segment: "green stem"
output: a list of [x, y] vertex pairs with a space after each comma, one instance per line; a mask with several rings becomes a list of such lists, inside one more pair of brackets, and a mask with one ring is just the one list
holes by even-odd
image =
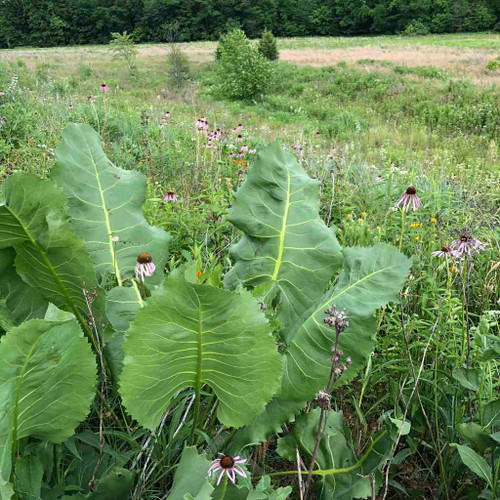
[[144, 304], [141, 293], [135, 280], [133, 279], [132, 278], [132, 283], [134, 290], [136, 294], [141, 308], [145, 305]]
[[190, 441], [193, 442], [194, 435], [199, 417], [200, 409], [201, 390], [202, 380], [202, 359], [203, 355], [202, 334], [202, 319], [201, 304], [198, 310], [198, 320], [197, 351], [197, 367], [196, 371], [195, 392], [195, 398], [193, 419], [193, 423], [190, 437]]
[[220, 499], [223, 500], [225, 499], [226, 492], [227, 488], [228, 480], [226, 474], [223, 480], [223, 490], [222, 490]]
[[[368, 458], [375, 445], [386, 435], [388, 431], [384, 429], [376, 439], [374, 439], [368, 448], [367, 452], [362, 456], [360, 460], [353, 465], [352, 466], [338, 469], [332, 468], [333, 469], [316, 470], [312, 472], [313, 475], [324, 476], [335, 475], [350, 472], [359, 468]], [[267, 475], [272, 476], [294, 475], [298, 473], [297, 469], [292, 471], [286, 471], [271, 473]], [[301, 471], [299, 472], [303, 475], [308, 475], [310, 471]]]
[[400, 252], [402, 248], [405, 231], [405, 226], [406, 212], [403, 208], [401, 214], [401, 230], [400, 235], [399, 250]]

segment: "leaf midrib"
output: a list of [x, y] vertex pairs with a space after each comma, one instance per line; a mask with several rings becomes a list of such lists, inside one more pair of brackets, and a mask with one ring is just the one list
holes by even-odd
[[109, 248], [112, 259], [113, 265], [115, 269], [115, 274], [119, 285], [122, 286], [121, 274], [116, 257], [114, 249], [113, 238], [113, 233], [110, 220], [108, 211], [100, 178], [100, 174], [97, 167], [97, 164], [94, 159], [91, 148], [86, 138], [85, 139], [90, 154], [90, 158], [94, 169], [95, 175], [96, 180], [101, 200], [101, 207], [103, 211], [105, 223], [107, 231]]
[[289, 170], [285, 166], [287, 177], [286, 199], [285, 210], [284, 210], [282, 226], [279, 237], [279, 244], [278, 255], [276, 260], [275, 267], [272, 278], [273, 282], [276, 280], [281, 266], [285, 243], [285, 238], [287, 226], [287, 221], [289, 212], [290, 204], [290, 174]]

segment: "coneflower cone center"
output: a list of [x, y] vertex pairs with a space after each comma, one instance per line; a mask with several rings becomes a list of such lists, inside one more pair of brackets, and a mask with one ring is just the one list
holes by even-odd
[[416, 193], [416, 188], [413, 186], [411, 186], [407, 188], [406, 193], [406, 194], [411, 195], [415, 195]]
[[145, 264], [153, 262], [150, 254], [146, 252], [145, 252], [138, 254], [137, 262], [141, 264]]
[[234, 465], [234, 460], [231, 456], [227, 456], [225, 455], [220, 459], [220, 463], [221, 467], [225, 469], [229, 469], [233, 467]]

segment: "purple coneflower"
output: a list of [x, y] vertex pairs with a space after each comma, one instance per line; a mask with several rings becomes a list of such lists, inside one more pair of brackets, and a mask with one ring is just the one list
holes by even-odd
[[236, 155], [232, 152], [231, 152], [228, 154], [228, 158], [232, 158]]
[[106, 84], [104, 83], [102, 83], [99, 88], [103, 92], [108, 92], [109, 89], [108, 88]]
[[315, 134], [315, 137], [318, 138], [319, 138], [321, 134], [320, 133], [318, 130]]
[[164, 197], [164, 201], [169, 201], [176, 202], [178, 201], [178, 197], [175, 194], [173, 190], [169, 190], [165, 193]]
[[212, 142], [210, 141], [209, 140], [205, 146], [208, 149], [213, 149], [213, 147], [214, 147]]
[[236, 128], [236, 131], [241, 131], [243, 130], [243, 126], [240, 122]]
[[244, 144], [243, 146], [242, 144], [240, 151], [243, 152], [248, 152], [248, 146]]
[[484, 250], [485, 246], [482, 242], [474, 238], [470, 232], [466, 230], [463, 230], [459, 238], [451, 243], [450, 247], [456, 251], [460, 255], [466, 254], [470, 256], [483, 250]]
[[67, 109], [70, 110], [74, 109], [73, 108], [73, 106], [71, 103], [69, 104]]
[[151, 254], [144, 252], [138, 255], [137, 259], [137, 263], [135, 267], [135, 276], [137, 280], [141, 280], [143, 283], [145, 277], [150, 277], [154, 272], [156, 267], [152, 260]]
[[3, 90], [0, 90], [0, 95], [4, 95], [7, 93]]
[[166, 111], [165, 114], [165, 116], [166, 118], [170, 118], [171, 115], [170, 111]]
[[238, 142], [242, 142], [243, 138], [241, 134], [240, 134], [236, 137], [235, 141]]
[[256, 153], [256, 149], [249, 149], [248, 153], [250, 154], [254, 154]]
[[455, 258], [459, 257], [459, 256], [458, 252], [457, 252], [450, 247], [446, 246], [442, 246], [442, 248], [438, 251], [432, 252], [432, 256], [438, 257], [442, 257], [446, 258], [451, 257]]
[[221, 471], [217, 480], [217, 485], [219, 485], [223, 477], [225, 474], [234, 485], [236, 481], [236, 473], [242, 477], [247, 478], [246, 474], [240, 465], [245, 463], [247, 459], [243, 459], [238, 456], [233, 457], [219, 453], [219, 458], [215, 459], [212, 463], [208, 471], [208, 475], [212, 475]]
[[423, 205], [422, 204], [416, 193], [418, 192], [414, 186], [409, 186], [406, 191], [395, 204], [394, 207], [396, 208], [402, 205], [402, 209], [408, 212], [411, 206], [414, 212]]

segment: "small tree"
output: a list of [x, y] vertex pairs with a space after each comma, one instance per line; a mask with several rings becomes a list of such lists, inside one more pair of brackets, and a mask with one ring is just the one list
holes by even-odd
[[236, 99], [253, 99], [265, 93], [269, 88], [272, 82], [273, 72], [270, 62], [263, 57], [242, 30], [234, 29], [222, 38], [219, 47], [220, 55], [216, 71], [218, 92], [221, 96]]
[[132, 72], [135, 68], [135, 61], [137, 54], [137, 50], [134, 44], [133, 35], [127, 33], [125, 30], [122, 34], [115, 32], [111, 34], [112, 38], [109, 44], [111, 53], [113, 54], [113, 58], [123, 60], [126, 64], [129, 71]]
[[185, 81], [189, 79], [189, 65], [187, 57], [180, 49], [178, 44], [172, 43], [171, 42], [169, 54], [167, 55], [167, 59], [168, 69], [167, 67], [168, 80], [171, 86], [176, 89], [180, 89]]
[[262, 34], [261, 38], [258, 45], [258, 50], [260, 54], [269, 60], [276, 60], [279, 58], [279, 54], [276, 40], [273, 35], [271, 31], [265, 30]]

